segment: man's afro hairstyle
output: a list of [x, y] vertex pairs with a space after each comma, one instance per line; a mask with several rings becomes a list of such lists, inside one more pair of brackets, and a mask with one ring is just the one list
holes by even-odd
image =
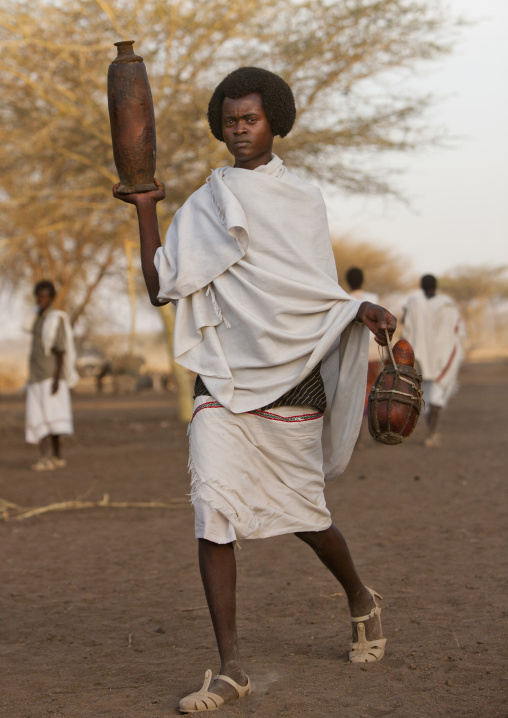
[[285, 137], [290, 131], [295, 121], [296, 111], [294, 97], [290, 87], [281, 77], [267, 70], [254, 67], [241, 67], [226, 76], [215, 89], [208, 106], [208, 121], [213, 135], [220, 141], [224, 141], [222, 130], [222, 106], [224, 98], [238, 99], [252, 93], [256, 92], [261, 94], [263, 108], [274, 135]]
[[430, 274], [428, 274], [421, 277], [420, 283], [422, 290], [436, 290], [437, 286], [437, 280], [435, 276]]
[[36, 296], [38, 292], [43, 291], [48, 291], [52, 299], [54, 299], [56, 295], [56, 290], [54, 285], [51, 281], [47, 280], [42, 280], [37, 282], [34, 288], [34, 296]]

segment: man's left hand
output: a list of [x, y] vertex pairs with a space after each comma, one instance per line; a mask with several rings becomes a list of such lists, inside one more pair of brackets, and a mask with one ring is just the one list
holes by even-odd
[[382, 346], [386, 346], [387, 344], [385, 329], [387, 330], [391, 341], [396, 328], [397, 322], [396, 318], [386, 309], [370, 302], [363, 302], [360, 307], [356, 319], [363, 322], [374, 335], [377, 343]]

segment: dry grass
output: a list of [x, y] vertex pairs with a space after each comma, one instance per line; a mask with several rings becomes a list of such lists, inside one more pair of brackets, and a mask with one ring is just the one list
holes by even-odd
[[50, 512], [88, 509], [95, 508], [108, 508], [112, 509], [127, 508], [144, 508], [177, 509], [190, 507], [190, 502], [186, 497], [170, 499], [169, 502], [152, 501], [144, 502], [114, 502], [110, 501], [109, 494], [105, 493], [103, 497], [100, 501], [92, 501], [72, 500], [53, 503], [43, 506], [30, 508], [24, 507], [18, 505], [0, 498], [0, 519], [7, 521], [13, 519], [19, 521]]

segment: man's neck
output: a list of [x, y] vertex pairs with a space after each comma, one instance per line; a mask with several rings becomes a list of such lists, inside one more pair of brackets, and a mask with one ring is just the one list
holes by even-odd
[[269, 152], [265, 153], [259, 157], [250, 159], [244, 162], [240, 160], [236, 159], [233, 167], [238, 168], [253, 170], [263, 165], [267, 165], [272, 160], [273, 156], [273, 152], [270, 150]]

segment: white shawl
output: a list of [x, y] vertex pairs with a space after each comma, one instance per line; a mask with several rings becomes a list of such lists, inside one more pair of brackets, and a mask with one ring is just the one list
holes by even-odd
[[324, 440], [325, 475], [330, 479], [345, 469], [356, 440], [362, 419], [368, 352], [368, 332], [362, 324], [353, 322], [361, 302], [351, 298], [338, 284], [324, 203], [319, 189], [288, 172], [280, 159], [274, 155], [271, 162], [253, 171], [228, 167], [213, 171], [206, 184], [193, 194], [175, 215], [164, 244], [156, 253], [155, 264], [159, 274], [160, 299], [176, 302], [174, 349], [176, 362], [200, 374], [212, 397], [233, 413], [247, 412], [268, 404], [302, 381], [321, 360], [328, 406], [325, 417]]
[[65, 337], [65, 349], [63, 361], [63, 378], [71, 388], [78, 382], [79, 376], [75, 368], [76, 360], [76, 354], [72, 329], [68, 316], [64, 311], [53, 309], [48, 313], [43, 322], [41, 336], [42, 345], [44, 353], [49, 356], [52, 350], [56, 337], [61, 318], [63, 322]]
[[463, 339], [463, 327], [459, 312], [453, 300], [445, 294], [439, 294], [428, 299], [422, 289], [407, 299], [405, 310], [403, 336], [411, 343], [424, 380], [437, 381], [445, 387], [455, 382], [463, 353], [462, 343]]

